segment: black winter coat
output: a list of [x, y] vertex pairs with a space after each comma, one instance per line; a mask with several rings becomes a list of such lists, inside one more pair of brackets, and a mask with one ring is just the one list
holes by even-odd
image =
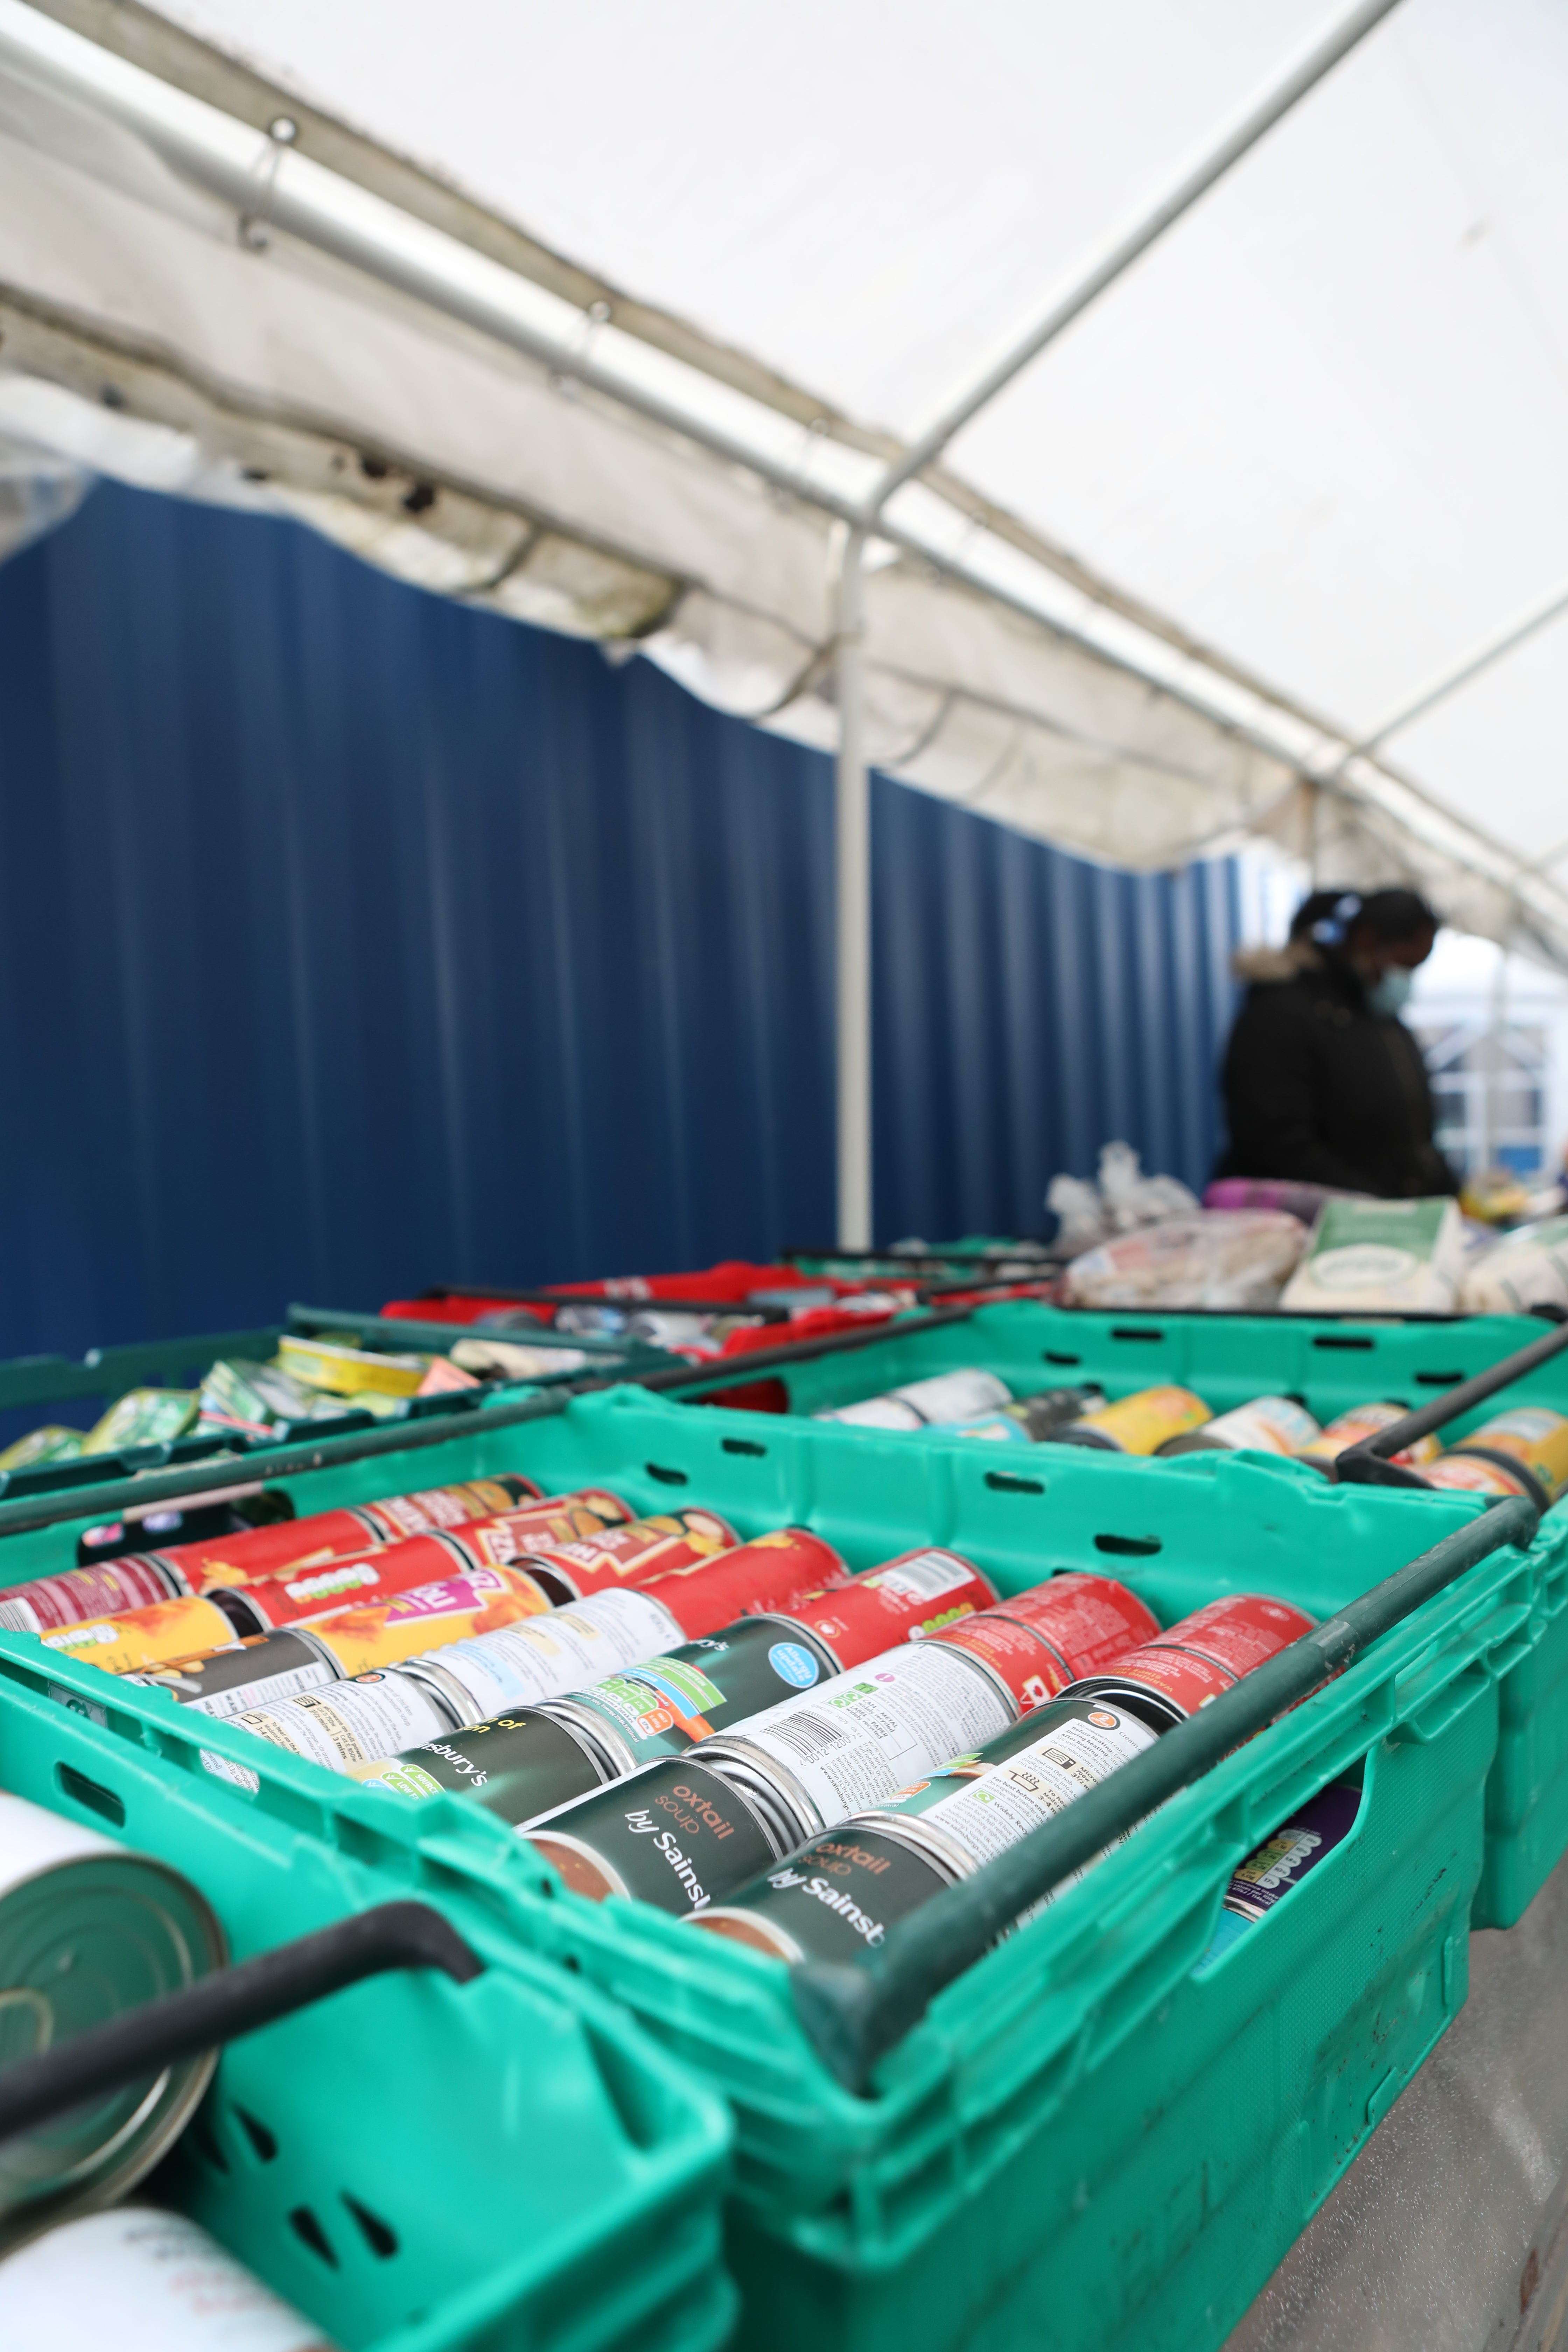
[[1418, 1043], [1397, 1018], [1374, 1013], [1352, 965], [1334, 951], [1298, 948], [1275, 965], [1283, 976], [1252, 985], [1231, 1034], [1222, 1074], [1231, 1140], [1215, 1174], [1289, 1179], [1390, 1198], [1454, 1192], [1456, 1180], [1433, 1143], [1434, 1114], [1428, 1078]]

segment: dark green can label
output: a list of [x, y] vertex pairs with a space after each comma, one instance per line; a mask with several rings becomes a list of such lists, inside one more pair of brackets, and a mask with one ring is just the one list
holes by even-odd
[[834, 1674], [837, 1670], [804, 1631], [778, 1619], [746, 1619], [719, 1636], [691, 1642], [572, 1695], [575, 1703], [603, 1716], [640, 1759], [684, 1753], [699, 1740], [730, 1727]]
[[445, 1790], [470, 1796], [514, 1825], [569, 1802], [601, 1785], [599, 1774], [582, 1745], [561, 1724], [537, 1710], [523, 1708], [426, 1743], [377, 1769], [373, 1783], [422, 1797]]
[[739, 1794], [712, 1770], [688, 1759], [668, 1759], [605, 1789], [525, 1832], [574, 1890], [596, 1898], [621, 1892], [676, 1914], [688, 1915], [754, 1877], [776, 1859], [760, 1823]]
[[793, 1960], [851, 1961], [861, 1952], [879, 1949], [892, 1926], [917, 1909], [950, 1882], [950, 1875], [893, 1838], [860, 1824], [845, 1824], [778, 1864], [703, 1917], [705, 1928]]

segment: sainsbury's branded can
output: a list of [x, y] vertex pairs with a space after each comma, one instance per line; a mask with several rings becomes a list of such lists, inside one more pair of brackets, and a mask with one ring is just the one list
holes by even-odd
[[[1380, 1433], [1405, 1416], [1411, 1408], [1388, 1401], [1373, 1401], [1348, 1409], [1331, 1420], [1315, 1438], [1300, 1448], [1297, 1457], [1321, 1469], [1331, 1465], [1341, 1453]], [[1420, 1467], [1436, 1459], [1442, 1449], [1437, 1436], [1429, 1434], [1390, 1458], [1402, 1467]]]
[[1111, 1668], [1074, 1685], [1071, 1695], [1138, 1704], [1152, 1700], [1173, 1722], [1183, 1720], [1313, 1628], [1315, 1621], [1293, 1605], [1261, 1595], [1230, 1595], [1207, 1604], [1163, 1632], [1156, 1640], [1125, 1654]]
[[347, 1769], [362, 1785], [419, 1801], [447, 1792], [467, 1796], [514, 1824], [566, 1805], [620, 1775], [618, 1766], [605, 1754], [589, 1726], [560, 1717], [546, 1706], [532, 1706], [501, 1714], [476, 1725], [433, 1733], [419, 1744]]
[[[847, 1960], [882, 1945], [888, 1931], [945, 1886], [972, 1874], [1153, 1744], [1160, 1732], [1155, 1710], [1063, 1697], [1005, 1731], [981, 1748], [811, 1843], [728, 1899], [703, 1910], [699, 1926], [789, 1960]], [[1084, 1874], [1080, 1868], [1012, 1924], [1020, 1925]]]
[[1157, 1450], [1161, 1455], [1171, 1456], [1195, 1450], [1255, 1450], [1287, 1455], [1298, 1454], [1322, 1434], [1320, 1425], [1306, 1407], [1291, 1397], [1268, 1395], [1257, 1398], [1195, 1428], [1167, 1440]]
[[1193, 1391], [1176, 1384], [1152, 1387], [1102, 1406], [1055, 1431], [1053, 1441], [1142, 1455], [1153, 1455], [1171, 1440], [1201, 1426], [1211, 1419], [1210, 1407]]
[[694, 1756], [665, 1759], [534, 1822], [526, 1832], [530, 1842], [573, 1891], [599, 1901], [611, 1895], [629, 1895], [681, 1916], [700, 1909], [716, 1894], [742, 1885], [780, 1859], [792, 1839], [766, 1801], [766, 1792], [739, 1786]]
[[1022, 1714], [1027, 1714], [1083, 1676], [1098, 1671], [1139, 1644], [1159, 1636], [1158, 1620], [1140, 1599], [1114, 1579], [1068, 1570], [944, 1630], [937, 1638], [983, 1661], [999, 1675]]

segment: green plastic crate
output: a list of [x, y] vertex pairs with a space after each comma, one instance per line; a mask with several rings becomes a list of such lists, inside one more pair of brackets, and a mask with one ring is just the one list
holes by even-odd
[[418, 1896], [438, 1904], [487, 1965], [467, 1987], [428, 1969], [376, 1978], [229, 2045], [194, 2122], [144, 2193], [188, 2212], [351, 2352], [713, 2352], [729, 2332], [735, 2299], [721, 2260], [720, 2204], [730, 2131], [721, 2105], [592, 1989], [531, 1955], [497, 1923], [484, 1885], [421, 1852], [408, 1827], [322, 1774], [308, 1790], [273, 1776], [255, 1795], [214, 1779], [201, 1754], [205, 1742], [125, 1690], [104, 1702], [104, 1677], [0, 1637], [0, 1785], [162, 1857], [187, 1873], [211, 1899], [239, 1959], [386, 1899]]
[[[1487, 1781], [1498, 1738], [1498, 1680], [1525, 1654], [1553, 1553], [1540, 1543], [1483, 1562], [1324, 1690], [1175, 1801], [1079, 1886], [947, 1990], [881, 2069], [875, 2098], [851, 2098], [821, 2068], [795, 2021], [781, 1968], [648, 1910], [571, 1897], [502, 1823], [454, 1798], [416, 1808], [361, 1791], [149, 1693], [126, 1707], [166, 1753], [214, 1751], [256, 1774], [258, 1804], [326, 1810], [358, 1839], [415, 1834], [429, 1869], [483, 1882], [521, 1947], [579, 1971], [730, 2098], [739, 2148], [728, 2243], [744, 2298], [740, 2344], [865, 2352], [1027, 2346], [1216, 2347], [1464, 2000], [1469, 1907], [1484, 1863]], [[792, 1518], [814, 1525], [860, 1566], [919, 1540], [957, 1544], [1014, 1590], [1062, 1565], [1109, 1568], [1146, 1594], [1164, 1620], [1226, 1589], [1265, 1589], [1325, 1613], [1477, 1512], [1473, 1497], [1426, 1498], [1416, 1522], [1397, 1493], [1331, 1487], [1303, 1470], [1215, 1454], [1158, 1466], [1063, 1454], [1036, 1480], [977, 1445], [907, 1446], [869, 1433], [700, 1413], [617, 1390], [515, 1433], [513, 1461], [552, 1486], [601, 1478], [640, 1504], [679, 1496], [723, 1509], [746, 1533]], [[1354, 1835], [1204, 1979], [1191, 1981], [1233, 1865], [1311, 1792], [1357, 1769], [1365, 1776]], [[227, 1815], [247, 1800], [213, 1780], [202, 1799]], [[4, 1648], [37, 1658], [26, 1636]]]

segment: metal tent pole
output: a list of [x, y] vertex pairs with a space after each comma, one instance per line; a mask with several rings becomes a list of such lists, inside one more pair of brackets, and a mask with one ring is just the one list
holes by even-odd
[[866, 1250], [872, 1246], [871, 955], [870, 783], [865, 746], [864, 583], [864, 533], [852, 528], [844, 534], [837, 581], [837, 680], [839, 733], [836, 774], [837, 1125], [837, 1243], [843, 1249]]

